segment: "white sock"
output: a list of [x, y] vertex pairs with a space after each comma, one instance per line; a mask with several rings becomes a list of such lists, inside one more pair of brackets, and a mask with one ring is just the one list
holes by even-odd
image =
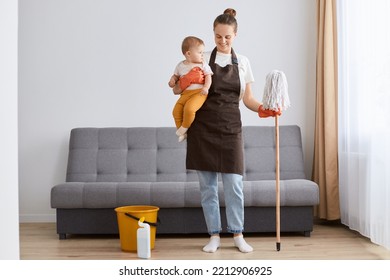
[[183, 134], [185, 135], [180, 135], [178, 139], [178, 142], [182, 142], [183, 141], [187, 138], [187, 134]]
[[177, 136], [181, 136], [185, 134], [187, 132], [188, 128], [185, 128], [181, 126], [181, 127], [177, 129], [176, 134]]
[[253, 249], [249, 244], [248, 245], [244, 239], [243, 235], [239, 235], [234, 237], [234, 243], [237, 248], [242, 252], [244, 253], [248, 253], [253, 251]]
[[216, 252], [220, 245], [220, 237], [218, 236], [211, 236], [210, 239], [209, 243], [205, 246], [203, 247], [203, 251], [205, 252], [212, 253]]

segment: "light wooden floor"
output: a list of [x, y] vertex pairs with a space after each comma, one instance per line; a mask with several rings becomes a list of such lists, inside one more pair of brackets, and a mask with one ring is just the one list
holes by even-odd
[[[221, 247], [216, 253], [211, 254], [202, 252], [201, 248], [208, 242], [208, 235], [167, 235], [158, 235], [156, 239], [155, 248], [152, 252], [152, 259], [159, 260], [236, 260], [250, 259], [255, 260], [259, 259], [266, 260], [287, 260], [291, 259], [298, 260], [369, 260], [390, 259], [390, 251], [380, 246], [374, 244], [368, 239], [342, 225], [333, 223], [316, 223], [310, 238], [295, 233], [281, 235], [281, 250], [276, 252], [276, 243], [274, 234], [246, 234], [246, 241], [254, 247], [254, 252], [245, 254], [239, 252], [233, 245], [233, 241], [230, 235], [223, 235]], [[137, 259], [137, 253], [121, 252], [119, 236], [107, 235], [100, 236], [90, 235], [86, 236], [80, 235], [74, 235], [65, 240], [59, 240], [54, 223], [22, 223], [20, 227], [20, 259], [25, 260], [116, 260]]]

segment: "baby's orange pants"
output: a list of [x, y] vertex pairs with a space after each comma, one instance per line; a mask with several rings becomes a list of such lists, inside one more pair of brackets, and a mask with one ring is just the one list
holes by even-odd
[[208, 95], [201, 94], [201, 89], [197, 89], [193, 90], [186, 90], [182, 92], [180, 97], [176, 103], [173, 110], [173, 115], [177, 129], [182, 126], [185, 128], [189, 128], [193, 121], [194, 121], [196, 112], [198, 111], [206, 100]]

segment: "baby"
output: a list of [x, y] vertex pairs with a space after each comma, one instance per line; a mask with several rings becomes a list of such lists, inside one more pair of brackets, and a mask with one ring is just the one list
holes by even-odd
[[[175, 94], [181, 94], [173, 109], [173, 115], [177, 129], [176, 134], [179, 138], [179, 142], [185, 140], [187, 136], [186, 132], [191, 125], [195, 118], [195, 114], [201, 107], [206, 100], [211, 83], [211, 79], [212, 71], [209, 65], [203, 61], [204, 42], [200, 39], [193, 36], [189, 36], [184, 39], [182, 43], [182, 52], [185, 57], [185, 60], [181, 61], [176, 67], [172, 76], [168, 84], [173, 89]], [[181, 80], [182, 76], [195, 74], [198, 77], [203, 77], [196, 82], [188, 85]], [[194, 72], [202, 72], [197, 74]]]

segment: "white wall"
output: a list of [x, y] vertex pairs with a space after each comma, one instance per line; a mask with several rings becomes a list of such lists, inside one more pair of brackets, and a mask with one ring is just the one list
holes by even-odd
[[0, 1], [0, 126], [1, 130], [0, 145], [0, 219], [1, 223], [0, 238], [0, 260], [19, 259], [19, 228], [18, 205], [18, 126], [17, 119], [18, 115], [17, 100], [17, 70], [18, 62], [17, 57], [18, 13], [18, 5], [17, 1], [9, 0]]
[[[173, 126], [172, 109], [177, 97], [172, 95], [167, 83], [175, 65], [181, 58], [180, 45], [183, 37], [193, 35], [203, 38], [207, 49], [213, 48], [212, 22], [226, 7], [234, 7], [237, 11], [237, 18], [239, 25], [238, 36], [235, 42], [235, 50], [249, 57], [255, 77], [254, 91], [258, 99], [262, 99], [265, 75], [275, 68], [284, 71], [289, 82], [289, 95], [293, 106], [281, 117], [281, 124], [296, 124], [301, 127], [304, 143], [307, 175], [310, 176], [314, 128], [315, 74], [315, 31], [316, 19], [315, 0], [280, 0], [214, 1], [200, 0], [196, 2], [198, 9], [188, 6], [196, 3], [179, 0], [164, 1], [90, 0], [20, 0], [20, 39], [19, 66], [20, 70], [19, 113], [20, 211], [21, 221], [54, 221], [54, 211], [50, 207], [50, 190], [53, 185], [63, 182], [65, 177], [69, 131], [74, 127], [87, 126]], [[256, 114], [242, 108], [243, 125], [273, 125], [273, 119], [259, 119]]]

